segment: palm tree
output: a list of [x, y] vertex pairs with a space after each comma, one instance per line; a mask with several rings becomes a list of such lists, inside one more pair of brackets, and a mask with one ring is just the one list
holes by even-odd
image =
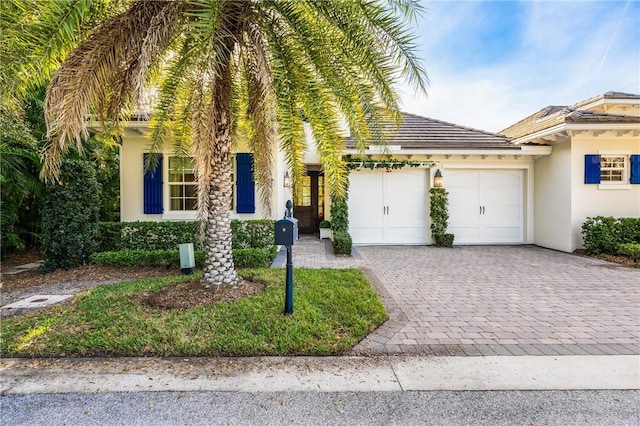
[[[71, 143], [81, 147], [86, 130], [86, 117], [92, 113], [104, 120], [116, 123], [137, 104], [146, 88], [157, 83], [159, 97], [152, 116], [151, 146], [156, 153], [170, 140], [178, 152], [194, 154], [197, 174], [200, 213], [206, 224], [205, 246], [207, 253], [204, 278], [213, 285], [238, 283], [231, 253], [230, 203], [232, 194], [230, 155], [233, 140], [244, 136], [254, 154], [254, 173], [262, 202], [269, 203], [273, 148], [279, 143], [292, 176], [295, 191], [304, 171], [305, 120], [312, 134], [330, 187], [336, 196], [344, 195], [348, 175], [339, 153], [343, 145], [339, 120], [344, 119], [359, 147], [364, 149], [366, 139], [385, 143], [380, 122], [391, 119], [400, 122], [396, 84], [404, 77], [418, 90], [425, 91], [427, 77], [414, 54], [415, 46], [407, 25], [419, 9], [413, 0], [186, 0], [182, 1], [118, 0], [123, 11], [103, 20], [66, 56], [47, 90], [46, 109], [50, 141], [46, 150], [43, 169], [45, 178], [56, 179], [61, 159]], [[75, 0], [78, 7], [87, 1]], [[72, 3], [68, 9], [78, 12]]]

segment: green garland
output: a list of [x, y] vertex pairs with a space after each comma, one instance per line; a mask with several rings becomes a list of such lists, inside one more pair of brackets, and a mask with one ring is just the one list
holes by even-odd
[[391, 170], [400, 169], [406, 167], [431, 167], [438, 163], [432, 161], [423, 161], [403, 160], [390, 158], [386, 159], [372, 159], [370, 155], [365, 158], [355, 158], [350, 155], [348, 155], [343, 158], [349, 171], [363, 169], [371, 169], [369, 170], [380, 169]]

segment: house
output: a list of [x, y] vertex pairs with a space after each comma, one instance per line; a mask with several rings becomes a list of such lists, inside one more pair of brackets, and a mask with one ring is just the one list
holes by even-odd
[[[431, 244], [428, 192], [439, 169], [449, 196], [449, 232], [455, 233], [455, 244], [534, 244], [570, 252], [581, 246], [580, 227], [586, 217], [595, 215], [640, 216], [640, 96], [611, 92], [568, 107], [548, 107], [496, 134], [407, 113], [400, 128], [388, 127], [388, 148], [370, 146], [364, 159], [357, 155], [353, 140], [347, 137], [344, 152], [352, 168], [348, 196], [350, 231], [354, 244]], [[146, 136], [149, 124], [143, 117], [135, 117], [127, 124], [121, 147], [121, 217], [123, 221], [195, 219], [195, 179], [189, 163], [173, 154], [169, 146], [163, 152], [159, 167], [153, 172], [143, 172], [148, 143]], [[320, 219], [329, 217], [330, 198], [319, 159], [312, 150], [305, 156], [306, 172], [301, 190], [294, 196], [286, 181], [287, 172], [282, 153], [276, 150], [272, 201], [270, 206], [259, 206], [251, 170], [252, 154], [240, 143], [232, 157], [234, 189], [232, 219], [282, 218], [286, 199], [294, 200], [294, 215], [298, 218], [301, 232], [314, 232]]]
[[586, 218], [599, 215], [622, 217], [640, 217], [640, 95], [611, 92], [607, 93], [570, 106], [549, 106], [500, 132], [516, 146], [551, 146], [552, 154], [535, 160], [533, 228], [534, 226], [534, 243], [541, 246], [569, 252], [582, 246], [581, 227]]

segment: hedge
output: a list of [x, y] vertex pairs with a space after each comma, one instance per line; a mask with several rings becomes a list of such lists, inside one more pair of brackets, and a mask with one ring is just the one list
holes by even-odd
[[[94, 253], [90, 258], [91, 262], [99, 265], [119, 267], [144, 267], [179, 266], [179, 250], [147, 250], [137, 249], [135, 250], [125, 250]], [[268, 249], [259, 248], [237, 249], [233, 249], [233, 255], [235, 266], [239, 268], [249, 268], [268, 267], [276, 255], [276, 248], [272, 247]], [[205, 252], [201, 250], [196, 250], [194, 254], [196, 266], [201, 266], [204, 264]]]
[[582, 234], [585, 248], [588, 254], [617, 254], [621, 244], [640, 244], [640, 218], [616, 218], [609, 216], [598, 216], [594, 217], [588, 217], [582, 226]]
[[[98, 251], [137, 250], [175, 250], [180, 243], [194, 243], [196, 248], [202, 248], [198, 241], [199, 222], [191, 221], [173, 221], [169, 222], [104, 222], [99, 224], [100, 241]], [[233, 237], [233, 249], [256, 248], [268, 249], [273, 246], [274, 234], [274, 220], [232, 220], [231, 225]]]

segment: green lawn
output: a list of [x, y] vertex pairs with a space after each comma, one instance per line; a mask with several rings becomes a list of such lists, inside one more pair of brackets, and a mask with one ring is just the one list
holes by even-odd
[[72, 304], [60, 305], [38, 313], [4, 319], [1, 324], [2, 336], [0, 347], [3, 357], [78, 357], [101, 356], [220, 356], [291, 355], [323, 355], [342, 354], [388, 318], [384, 308], [361, 272], [357, 270], [301, 269], [294, 270], [294, 316], [283, 315], [285, 278], [285, 269], [255, 269], [238, 271], [244, 278], [265, 284], [265, 292], [236, 301], [184, 310], [143, 306], [133, 301], [134, 296], [180, 283], [191, 278], [181, 276], [142, 279], [137, 281], [96, 287], [76, 297]]

